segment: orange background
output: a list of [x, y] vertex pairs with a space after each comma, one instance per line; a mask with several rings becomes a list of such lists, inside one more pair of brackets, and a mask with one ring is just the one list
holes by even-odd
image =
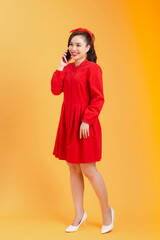
[[[160, 168], [159, 162], [160, 156], [160, 73], [159, 69], [160, 39], [159, 1], [154, 0], [150, 1], [104, 0], [60, 1], [56, 0], [36, 1], [0, 0], [0, 29], [1, 33], [0, 42], [1, 71], [0, 90], [0, 165], [0, 235], [5, 239], [49, 239], [53, 238], [60, 239], [71, 238], [64, 231], [74, 218], [74, 209], [70, 186], [68, 166], [65, 161], [56, 159], [52, 154], [60, 113], [63, 95], [55, 96], [51, 93], [50, 83], [53, 72], [58, 68], [61, 55], [66, 49], [70, 30], [80, 27], [87, 28], [95, 34], [95, 47], [98, 58], [97, 62], [103, 70], [103, 79], [105, 103], [99, 117], [102, 128], [102, 160], [97, 164], [97, 168], [102, 175], [106, 184], [110, 206], [114, 208], [116, 221], [114, 229], [109, 235], [110, 239], [159, 239], [160, 214], [159, 198]], [[94, 239], [105, 236], [100, 235], [102, 220], [99, 202], [92, 187], [87, 178], [85, 178], [84, 204], [88, 217], [85, 228], [81, 227], [77, 233], [76, 238], [88, 237]]]

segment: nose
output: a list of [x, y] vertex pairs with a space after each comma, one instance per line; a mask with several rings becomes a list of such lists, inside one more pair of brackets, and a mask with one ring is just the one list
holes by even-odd
[[72, 46], [72, 49], [73, 51], [77, 49], [76, 46]]

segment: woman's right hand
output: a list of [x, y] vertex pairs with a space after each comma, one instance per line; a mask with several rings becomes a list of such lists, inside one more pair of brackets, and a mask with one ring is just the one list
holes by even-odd
[[62, 55], [59, 63], [59, 67], [57, 68], [62, 69], [67, 65], [68, 65], [68, 64], [71, 59], [71, 57], [66, 64], [65, 62], [64, 62], [62, 58], [64, 56], [66, 56], [67, 52], [68, 51], [64, 51]]

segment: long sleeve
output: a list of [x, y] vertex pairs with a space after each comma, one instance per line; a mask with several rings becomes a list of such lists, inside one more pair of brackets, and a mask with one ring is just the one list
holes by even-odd
[[103, 88], [102, 71], [101, 67], [97, 64], [95, 64], [90, 74], [89, 79], [90, 96], [91, 96], [90, 104], [86, 107], [84, 114], [81, 120], [82, 121], [88, 123], [89, 125], [93, 123], [98, 117], [103, 106], [105, 99], [104, 100]]
[[52, 76], [51, 81], [51, 91], [54, 95], [58, 95], [62, 93], [63, 91], [63, 82], [65, 74], [64, 69], [61, 71], [59, 70], [55, 70], [55, 71]]

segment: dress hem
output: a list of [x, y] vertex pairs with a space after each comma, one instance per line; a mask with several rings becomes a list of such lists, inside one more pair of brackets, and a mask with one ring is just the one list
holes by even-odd
[[[89, 163], [93, 163], [91, 162], [80, 162], [74, 163], [76, 162], [70, 162], [63, 158], [59, 157], [54, 154], [53, 155], [59, 160], [64, 160], [68, 162], [69, 163], [78, 164]], [[101, 161], [101, 158], [95, 161], [92, 162], [97, 162]]]

